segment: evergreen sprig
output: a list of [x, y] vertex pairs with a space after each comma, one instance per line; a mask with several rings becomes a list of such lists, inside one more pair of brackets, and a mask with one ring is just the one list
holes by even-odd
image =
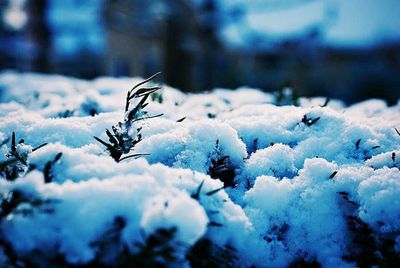
[[[137, 84], [133, 88], [127, 92], [125, 107], [125, 114], [123, 122], [119, 122], [111, 128], [113, 130], [106, 129], [106, 134], [108, 138], [108, 143], [98, 137], [94, 136], [97, 141], [104, 145], [109, 152], [111, 157], [117, 162], [130, 158], [135, 158], [148, 154], [132, 154], [128, 155], [141, 140], [142, 140], [141, 127], [134, 128], [134, 124], [139, 121], [161, 116], [164, 114], [160, 114], [152, 116], [148, 116], [146, 111], [143, 110], [149, 103], [147, 102], [150, 95], [161, 89], [159, 86], [149, 87], [140, 87], [150, 81], [161, 73], [157, 73], [152, 76]], [[131, 109], [134, 100], [138, 100], [137, 104]]]

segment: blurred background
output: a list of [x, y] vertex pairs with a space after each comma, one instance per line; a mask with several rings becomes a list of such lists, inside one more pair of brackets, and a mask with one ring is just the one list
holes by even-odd
[[9, 69], [27, 72], [56, 73], [88, 79], [100, 76], [148, 76], [162, 70], [164, 82], [186, 92], [199, 92], [217, 87], [234, 88], [241, 86], [257, 87], [266, 91], [275, 91], [290, 86], [296, 94], [303, 96], [326, 96], [344, 99], [348, 104], [368, 98], [383, 98], [393, 105], [400, 97], [400, 0], [84, 0], [0, 0], [0, 71]]

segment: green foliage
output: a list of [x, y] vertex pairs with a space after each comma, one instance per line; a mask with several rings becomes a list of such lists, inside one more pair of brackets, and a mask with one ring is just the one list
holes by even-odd
[[[109, 152], [111, 157], [117, 162], [121, 161], [128, 158], [134, 157], [134, 158], [142, 156], [147, 154], [132, 154], [127, 156], [142, 139], [141, 131], [141, 127], [134, 128], [135, 123], [142, 120], [161, 116], [162, 114], [151, 116], [147, 116], [147, 112], [143, 110], [148, 104], [147, 100], [151, 94], [153, 94], [161, 88], [159, 87], [140, 87], [154, 78], [161, 73], [158, 73], [154, 75], [134, 86], [127, 94], [125, 108], [125, 116], [123, 122], [118, 122], [118, 124], [112, 127], [112, 132], [106, 128], [106, 134], [109, 139], [108, 143], [95, 136], [94, 138], [103, 145], [104, 145]], [[137, 105], [130, 109], [131, 102], [136, 99], [138, 100]], [[133, 129], [135, 129], [135, 133], [131, 133]]]
[[186, 118], [187, 117], [183, 117], [179, 119], [175, 122], [183, 122]]
[[272, 241], [284, 242], [285, 240], [286, 235], [290, 227], [287, 223], [283, 223], [282, 225], [274, 225], [269, 228], [266, 234], [263, 238], [263, 239], [269, 243], [274, 242]]
[[[18, 146], [24, 145], [24, 139], [20, 139], [17, 146], [15, 132], [12, 132], [11, 143], [9, 153], [5, 156], [9, 159], [0, 163], [0, 176], [4, 176], [8, 181], [13, 181], [25, 173], [28, 169], [28, 153], [19, 151]], [[48, 144], [45, 143], [32, 149], [32, 153]], [[1, 145], [5, 144], [11, 139], [6, 139]]]
[[197, 200], [200, 200], [200, 196], [201, 190], [203, 186], [205, 181], [203, 180], [199, 185], [195, 193], [192, 194], [191, 197]]
[[334, 171], [329, 177], [329, 179], [332, 179], [337, 175], [338, 171]]
[[221, 187], [214, 190], [212, 190], [206, 193], [207, 196], [209, 196], [213, 195], [226, 188], [225, 184], [224, 186]]
[[59, 161], [62, 156], [62, 154], [61, 152], [57, 154], [53, 160], [48, 161], [45, 165], [43, 170], [44, 180], [45, 183], [49, 183], [53, 181], [54, 176], [53, 171], [53, 166]]
[[164, 98], [162, 93], [160, 92], [155, 92], [151, 94], [151, 99], [153, 102], [157, 102], [161, 104], [163, 103]]
[[255, 138], [253, 141], [251, 148], [249, 145], [250, 148], [248, 148], [248, 156], [249, 158], [251, 154], [256, 152], [258, 149], [258, 138]]
[[[36, 212], [48, 214], [52, 214], [54, 211], [52, 204], [56, 202], [56, 200], [48, 199], [49, 200], [44, 200], [34, 196], [29, 195], [23, 192], [18, 190], [14, 190], [3, 195], [0, 200], [0, 225], [8, 216], [15, 215], [19, 215], [26, 217], [31, 215]], [[0, 249], [3, 251], [6, 258], [6, 262], [2, 263], [3, 267], [38, 267], [38, 265], [35, 265], [28, 254], [28, 256], [19, 256], [13, 247], [11, 241], [6, 240], [4, 235], [2, 234], [0, 229]]]
[[177, 264], [182, 262], [183, 260], [177, 252], [178, 242], [174, 240], [177, 230], [175, 227], [169, 228], [161, 228], [157, 230], [152, 234], [148, 236], [143, 235], [143, 242], [135, 242], [132, 250], [121, 241], [121, 234], [126, 225], [125, 219], [121, 217], [116, 217], [111, 227], [102, 235], [100, 239], [92, 243], [91, 246], [96, 249], [97, 253], [95, 260], [88, 264], [80, 267], [119, 267], [123, 268], [138, 267], [168, 267], [172, 264]]
[[304, 115], [301, 121], [303, 123], [307, 126], [311, 126], [315, 124], [316, 122], [320, 120], [320, 117], [312, 118], [308, 118], [307, 115]]
[[215, 151], [217, 155], [216, 159], [211, 157], [211, 165], [209, 168], [208, 173], [211, 177], [215, 179], [219, 179], [224, 183], [224, 187], [232, 187], [236, 186], [234, 179], [236, 175], [233, 167], [229, 160], [229, 156], [222, 156], [221, 153], [220, 145], [219, 144], [219, 140], [216, 141]]
[[168, 267], [172, 264], [180, 263], [180, 259], [177, 253], [176, 247], [177, 247], [176, 241], [174, 241], [174, 237], [176, 233], [177, 229], [174, 227], [170, 228], [160, 228], [154, 233], [147, 237], [144, 242], [140, 242], [135, 244], [138, 249], [138, 252], [134, 254], [127, 254], [123, 255], [119, 262], [119, 267]]
[[215, 119], [217, 115], [213, 113], [207, 113], [208, 118], [211, 119]]
[[323, 107], [321, 108], [326, 107], [327, 107], [330, 101], [330, 99], [331, 98], [327, 97], [323, 105], [320, 105], [320, 107]]
[[99, 114], [100, 108], [99, 109], [99, 104], [94, 100], [90, 98], [87, 98], [81, 105], [81, 109], [87, 114], [91, 116], [95, 116], [95, 115]]
[[363, 149], [360, 145], [362, 144], [362, 140], [360, 137], [355, 143], [356, 155], [357, 157], [361, 157], [364, 161], [372, 157], [373, 153], [373, 150], [380, 148], [380, 146], [378, 145], [374, 146], [369, 149]]
[[374, 230], [370, 225], [365, 222], [359, 217], [357, 212], [359, 207], [359, 204], [353, 200], [347, 192], [338, 192], [344, 202], [346, 209], [345, 217], [348, 230], [348, 234], [350, 242], [347, 246], [346, 255], [342, 257], [344, 260], [357, 263], [357, 267], [397, 267], [400, 262], [400, 254], [395, 249], [396, 244], [395, 239], [400, 233], [386, 233], [384, 234]]
[[[18, 214], [24, 216], [28, 216], [36, 212], [47, 214], [53, 214], [54, 210], [51, 205], [59, 201], [52, 199], [43, 199], [39, 197], [30, 195], [19, 190], [14, 190], [4, 194], [1, 200], [0, 209], [0, 221], [8, 216], [12, 214]], [[25, 206], [18, 207], [23, 204]]]
[[74, 113], [74, 110], [70, 110], [68, 109], [62, 112], [59, 112], [58, 115], [59, 118], [65, 118], [72, 117]]

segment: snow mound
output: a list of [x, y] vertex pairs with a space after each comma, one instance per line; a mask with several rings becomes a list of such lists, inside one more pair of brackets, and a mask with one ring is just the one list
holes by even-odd
[[[390, 107], [382, 100], [369, 100], [348, 107], [338, 99], [327, 102], [325, 98], [279, 99], [276, 95], [249, 88], [234, 90], [220, 89], [200, 94], [186, 94], [166, 86], [161, 90], [143, 89], [137, 96], [136, 104], [124, 112], [126, 92], [143, 79], [136, 78], [100, 78], [88, 81], [59, 76], [5, 72], [0, 75], [0, 267], [86, 267], [90, 266], [103, 267], [300, 267], [311, 265], [318, 267], [395, 266], [400, 259], [400, 104]], [[123, 148], [126, 159], [109, 155]], [[135, 116], [128, 121], [127, 114], [133, 110]], [[155, 82], [149, 81], [145, 88], [152, 88]]]

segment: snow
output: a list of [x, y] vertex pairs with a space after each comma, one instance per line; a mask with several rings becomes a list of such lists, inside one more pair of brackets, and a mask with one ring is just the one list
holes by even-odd
[[294, 152], [289, 146], [281, 144], [275, 144], [271, 146], [264, 149], [260, 149], [251, 155], [246, 164], [244, 172], [246, 178], [252, 178], [254, 179], [262, 175], [267, 175], [274, 176], [279, 178], [288, 177], [293, 177], [297, 173], [297, 169], [294, 165]]
[[[245, 146], [241, 140], [237, 137], [237, 132], [230, 126], [224, 123], [216, 124], [210, 120], [199, 120], [191, 123], [187, 122], [177, 123], [166, 122], [171, 127], [167, 130], [163, 130], [163, 133], [151, 134], [149, 130], [142, 132], [150, 137], [137, 145], [137, 150], [149, 153], [148, 162], [153, 163], [161, 162], [168, 165], [184, 168], [190, 168], [194, 170], [206, 173], [211, 164], [209, 159], [214, 159], [219, 155], [229, 156], [231, 162], [236, 168], [243, 164], [243, 160], [247, 155]], [[159, 120], [154, 120], [148, 125], [158, 124]], [[216, 149], [216, 141], [219, 140], [219, 145]], [[153, 128], [158, 132], [157, 125]], [[171, 128], [174, 124], [176, 128]], [[163, 148], [161, 153], [159, 148]]]
[[[100, 78], [88, 81], [54, 75], [26, 74], [5, 72], [0, 75], [0, 161], [10, 170], [15, 165], [21, 170], [13, 180], [7, 180], [2, 165], [0, 172], [1, 207], [0, 212], [0, 265], [15, 265], [10, 249], [26, 265], [45, 267], [60, 265], [88, 265], [98, 263], [115, 267], [128, 255], [143, 260], [143, 248], [149, 247], [157, 234], [172, 232], [164, 246], [171, 246], [178, 260], [165, 260], [158, 254], [154, 258], [167, 266], [195, 266], [187, 254], [205, 254], [197, 246], [202, 241], [212, 241], [211, 253], [228, 263], [232, 257], [227, 254], [219, 256], [221, 250], [230, 250], [237, 266], [276, 267], [316, 262], [323, 267], [356, 267], [372, 252], [377, 252], [368, 265], [391, 264], [389, 260], [400, 253], [400, 135], [394, 130], [400, 128], [400, 103], [389, 107], [383, 100], [369, 100], [349, 106], [338, 100], [332, 100], [324, 107], [325, 98], [300, 98], [297, 106], [280, 103], [275, 95], [248, 88], [234, 90], [220, 89], [200, 94], [185, 94], [167, 86], [162, 86], [161, 98], [149, 98], [149, 105], [144, 108], [149, 116], [164, 113], [161, 117], [134, 122], [130, 134], [135, 138], [139, 127], [142, 140], [134, 146], [134, 152], [147, 155], [116, 162], [102, 144], [96, 141], [93, 136], [108, 141], [105, 131], [123, 120], [126, 92], [142, 78]], [[11, 145], [12, 131], [16, 137], [15, 154]], [[16, 162], [6, 162], [16, 156]], [[357, 243], [357, 239], [368, 242]]]

